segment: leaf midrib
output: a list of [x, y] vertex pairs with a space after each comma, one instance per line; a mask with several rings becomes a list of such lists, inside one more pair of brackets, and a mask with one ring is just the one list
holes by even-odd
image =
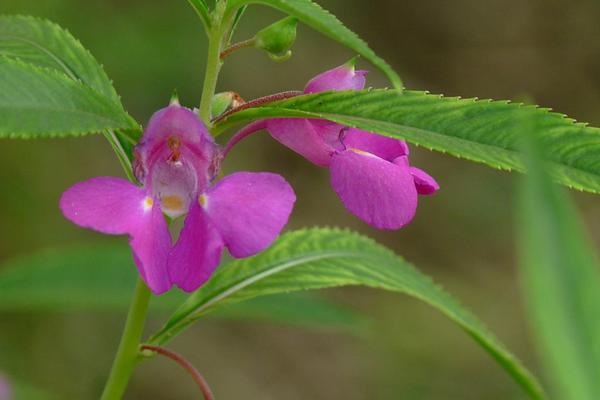
[[92, 116], [102, 121], [112, 122], [120, 124], [124, 124], [124, 121], [115, 120], [103, 115], [84, 110], [78, 109], [73, 109], [56, 107], [40, 106], [23, 106], [5, 105], [0, 103], [0, 109], [5, 109], [28, 110], [34, 110], [53, 111], [57, 112], [74, 114]]
[[156, 335], [149, 340], [153, 343], [163, 343], [161, 340], [165, 333], [177, 326], [185, 326], [191, 323], [214, 304], [259, 281], [279, 272], [284, 271], [295, 266], [310, 262], [335, 257], [350, 257], [370, 259], [359, 252], [337, 251], [317, 252], [310, 252], [298, 257], [286, 260], [286, 262], [277, 261], [273, 261], [269, 266], [259, 273], [248, 278], [238, 281], [218, 290], [218, 292], [202, 303], [199, 307], [195, 307], [191, 312], [184, 313], [162, 329]]
[[[63, 68], [65, 72], [70, 78], [78, 81], [82, 81], [72, 69], [59, 57], [50, 50], [46, 48], [42, 45], [30, 39], [12, 35], [0, 35], [0, 39], [5, 38], [13, 39], [22, 41], [31, 45], [46, 53], [49, 56], [61, 67]], [[17, 56], [16, 58], [21, 58]]]
[[[494, 167], [502, 170], [524, 172], [525, 168], [520, 160], [521, 154], [515, 149], [459, 137], [455, 135], [445, 135], [436, 131], [404, 125], [379, 119], [325, 112], [318, 112], [282, 107], [261, 107], [256, 109], [274, 113], [267, 118], [308, 118], [325, 119], [345, 125], [352, 121], [362, 122], [366, 125], [374, 122], [378, 124], [392, 127], [390, 131], [400, 130], [402, 129], [417, 134], [421, 133], [447, 140], [450, 139], [456, 142], [470, 146], [474, 145], [489, 149], [496, 153], [509, 157], [502, 163], [505, 165], [494, 165]], [[546, 160], [546, 164], [550, 164], [558, 170], [571, 171], [588, 177], [593, 180], [599, 179], [600, 175], [586, 170], [552, 160]], [[416, 145], [442, 152], [447, 153], [476, 162], [487, 163], [483, 158], [478, 158], [470, 155], [466, 155], [441, 146], [435, 147], [418, 143], [411, 139], [405, 139]], [[232, 124], [252, 119], [253, 109], [239, 111], [239, 116], [231, 115], [230, 125], [226, 119], [218, 129], [218, 132], [222, 132]], [[584, 189], [578, 186], [566, 185], [572, 188], [598, 194], [599, 190], [588, 187]], [[283, 112], [287, 115], [276, 115]], [[251, 118], [244, 118], [247, 114]], [[264, 119], [264, 116], [257, 119]], [[512, 164], [511, 167], [505, 164]]]

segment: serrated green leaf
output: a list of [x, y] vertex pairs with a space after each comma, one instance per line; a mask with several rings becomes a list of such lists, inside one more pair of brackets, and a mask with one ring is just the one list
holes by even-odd
[[520, 239], [521, 270], [524, 296], [527, 301], [531, 322], [537, 338], [534, 342], [538, 348], [547, 371], [548, 381], [554, 391], [555, 398], [567, 400], [591, 400], [600, 398], [600, 264], [571, 200], [563, 190], [552, 183], [546, 173], [539, 144], [529, 143], [526, 155], [528, 174], [522, 179], [517, 223]]
[[254, 257], [235, 261], [220, 268], [212, 278], [183, 304], [160, 331], [149, 340], [154, 344], [163, 344], [203, 315], [219, 307], [255, 297], [295, 291], [349, 285], [360, 285], [404, 293], [430, 304], [455, 322], [479, 343], [525, 390], [533, 398], [543, 398], [542, 390], [536, 380], [508, 350], [493, 337], [478, 320], [449, 295], [427, 277], [401, 258], [372, 240], [347, 231], [315, 228], [286, 234], [279, 238], [271, 248]]
[[[126, 312], [131, 300], [131, 294], [137, 279], [137, 270], [132, 260], [131, 251], [125, 246], [99, 244], [40, 251], [6, 261], [0, 265], [0, 312]], [[262, 297], [222, 308], [214, 317], [231, 320], [260, 321], [312, 328], [342, 329], [355, 332], [365, 327], [367, 319], [361, 314], [323, 298], [298, 294], [290, 296], [276, 295]], [[151, 310], [155, 312], [171, 312], [187, 298], [184, 293], [173, 290], [166, 294], [152, 299]]]
[[453, 98], [416, 91], [405, 91], [401, 93], [381, 89], [373, 90], [330, 92], [299, 96], [234, 113], [217, 124], [217, 134], [236, 123], [269, 117], [291, 117], [322, 118], [388, 136], [402, 139], [427, 148], [485, 164], [498, 169], [524, 171], [519, 147], [522, 136], [523, 120], [532, 118], [536, 124], [540, 139], [548, 149], [549, 170], [553, 178], [564, 185], [585, 191], [600, 193], [600, 129], [588, 126], [546, 109], [499, 101]]
[[[125, 114], [120, 99], [108, 77], [102, 67], [82, 44], [68, 32], [53, 22], [29, 16], [2, 15], [0, 19], [0, 56], [17, 59], [41, 68], [55, 70], [91, 88], [113, 103], [115, 109], [119, 109], [119, 114]], [[130, 125], [128, 130], [120, 132], [116, 137], [130, 160], [132, 157], [131, 152], [127, 150], [129, 143], [138, 136], [139, 124]], [[64, 132], [55, 132], [58, 136]], [[128, 137], [124, 137], [128, 134], [132, 135]], [[131, 117], [127, 117], [132, 121]]]
[[120, 105], [120, 100], [108, 77], [100, 65], [94, 58], [89, 51], [84, 48], [81, 43], [68, 32], [50, 21], [28, 16], [20, 16], [2, 15], [0, 19], [0, 55], [17, 58], [24, 62], [33, 64], [41, 67], [55, 69], [72, 78], [80, 81], [116, 103]]
[[0, 56], [0, 138], [16, 138], [49, 137], [72, 135], [77, 135], [121, 129], [135, 129], [138, 125], [123, 111], [120, 106], [82, 83], [68, 78], [63, 74], [54, 70], [40, 68], [20, 61]]
[[251, 4], [261, 4], [275, 8], [297, 18], [307, 25], [358, 53], [386, 74], [388, 78], [396, 89], [403, 90], [402, 81], [396, 72], [381, 58], [355, 33], [346, 27], [333, 15], [319, 5], [309, 0], [230, 0], [227, 4], [227, 13], [235, 12], [239, 8]]

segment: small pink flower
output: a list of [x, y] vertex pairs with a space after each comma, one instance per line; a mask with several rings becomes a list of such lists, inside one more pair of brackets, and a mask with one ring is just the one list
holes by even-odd
[[[207, 281], [219, 263], [223, 248], [227, 247], [234, 257], [247, 257], [263, 250], [277, 237], [289, 218], [295, 199], [294, 191], [281, 176], [269, 173], [238, 172], [225, 177], [212, 186], [211, 182], [217, 171], [220, 152], [207, 130], [194, 112], [174, 103], [153, 115], [135, 152], [134, 170], [142, 188], [123, 179], [112, 177], [98, 177], [76, 184], [63, 193], [59, 205], [65, 217], [78, 225], [108, 234], [129, 234], [134, 260], [142, 278], [155, 294], [160, 294], [170, 289], [173, 284], [187, 292], [193, 291]], [[177, 242], [173, 244], [163, 213], [173, 218], [188, 214]]]
[[10, 400], [13, 398], [12, 395], [12, 391], [6, 378], [6, 377], [1, 374], [0, 375], [0, 400]]
[[[226, 152], [248, 134], [265, 129], [279, 142], [303, 156], [316, 165], [330, 169], [332, 187], [348, 210], [372, 226], [382, 229], [398, 229], [410, 222], [416, 213], [418, 195], [431, 195], [440, 188], [434, 179], [422, 170], [410, 166], [408, 161], [409, 149], [404, 141], [378, 135], [319, 119], [285, 118], [278, 118], [258, 121], [249, 125], [232, 138], [227, 147]], [[351, 62], [325, 72], [310, 80], [304, 90], [305, 94], [334, 90], [359, 90], [364, 88], [366, 71], [356, 71]]]

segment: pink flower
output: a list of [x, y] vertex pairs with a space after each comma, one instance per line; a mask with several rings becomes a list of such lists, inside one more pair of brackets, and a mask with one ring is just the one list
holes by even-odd
[[[265, 129], [279, 142], [303, 156], [316, 165], [330, 169], [332, 187], [348, 210], [370, 225], [382, 229], [398, 229], [410, 222], [415, 215], [418, 201], [418, 195], [431, 195], [440, 188], [434, 179], [422, 170], [410, 166], [408, 161], [409, 149], [404, 141], [378, 135], [319, 119], [284, 118], [257, 121], [249, 125], [233, 137], [227, 147], [226, 152], [248, 134]], [[310, 80], [304, 90], [305, 94], [331, 90], [359, 90], [364, 88], [366, 71], [355, 71], [352, 62], [322, 73]]]
[[[123, 179], [112, 177], [98, 177], [76, 184], [63, 193], [59, 205], [65, 217], [78, 225], [108, 234], [129, 235], [133, 256], [141, 277], [155, 294], [161, 294], [175, 285], [187, 292], [193, 291], [207, 281], [218, 265], [224, 246], [235, 257], [241, 258], [256, 254], [270, 245], [287, 222], [295, 201], [294, 191], [281, 176], [269, 173], [238, 172], [225, 177], [213, 185], [211, 181], [217, 172], [220, 152], [209, 133], [194, 112], [175, 103], [153, 114], [140, 142], [135, 149], [136, 158], [134, 170], [142, 188]], [[163, 213], [173, 218], [188, 214], [177, 242], [173, 244]]]
[[12, 392], [7, 379], [1, 374], [0, 375], [0, 400], [10, 400], [14, 397], [12, 397]]

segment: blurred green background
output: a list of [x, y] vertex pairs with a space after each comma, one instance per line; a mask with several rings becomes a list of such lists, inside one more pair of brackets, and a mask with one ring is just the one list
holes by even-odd
[[[370, 332], [358, 337], [339, 332], [308, 330], [272, 324], [205, 320], [171, 343], [172, 348], [185, 354], [204, 373], [219, 399], [524, 399], [517, 385], [470, 338], [431, 308], [409, 298], [365, 289], [347, 288], [322, 293], [367, 314], [373, 320]], [[592, 0], [461, 0], [449, 1], [321, 0], [323, 4], [363, 38], [400, 73], [409, 88], [466, 97], [526, 99], [600, 126], [600, 3]], [[317, 168], [262, 134], [250, 138], [233, 152], [223, 167], [226, 173], [237, 170], [280, 171], [295, 187], [299, 199], [288, 229], [317, 225], [347, 226], [374, 237], [423, 269], [467, 305], [533, 370], [539, 370], [523, 312], [515, 268], [514, 175], [415, 148], [411, 162], [431, 173], [443, 187], [435, 197], [421, 199], [416, 220], [399, 232], [377, 232], [348, 214], [329, 188], [327, 171]], [[133, 0], [1, 0], [0, 13], [32, 14], [53, 20], [69, 30], [96, 56], [112, 79], [129, 112], [142, 122], [166, 103], [175, 88], [183, 103], [191, 107], [199, 103], [206, 43], [201, 25], [185, 1]], [[113, 239], [80, 229], [63, 219], [56, 204], [62, 191], [73, 183], [98, 175], [122, 175], [119, 164], [101, 135], [75, 139], [0, 142], [0, 261], [38, 250], [94, 241], [126, 243], [124, 238]], [[0, 314], [0, 370], [62, 399], [92, 399], [98, 396], [111, 363], [125, 314]], [[301, 25], [291, 61], [275, 64], [264, 54], [248, 49], [231, 56], [223, 69], [218, 90], [235, 90], [248, 99], [278, 91], [301, 88], [316, 73], [338, 65], [355, 55]], [[126, 399], [197, 399], [194, 384], [167, 360], [156, 359], [135, 371]], [[236, 37], [243, 40], [281, 15], [256, 5], [248, 10]], [[576, 198], [594, 238], [600, 238], [600, 205], [594, 196], [577, 193]], [[373, 70], [368, 79], [371, 86], [386, 86], [385, 77]], [[157, 327], [163, 319], [153, 317], [148, 326]], [[371, 68], [364, 60], [359, 67]]]

